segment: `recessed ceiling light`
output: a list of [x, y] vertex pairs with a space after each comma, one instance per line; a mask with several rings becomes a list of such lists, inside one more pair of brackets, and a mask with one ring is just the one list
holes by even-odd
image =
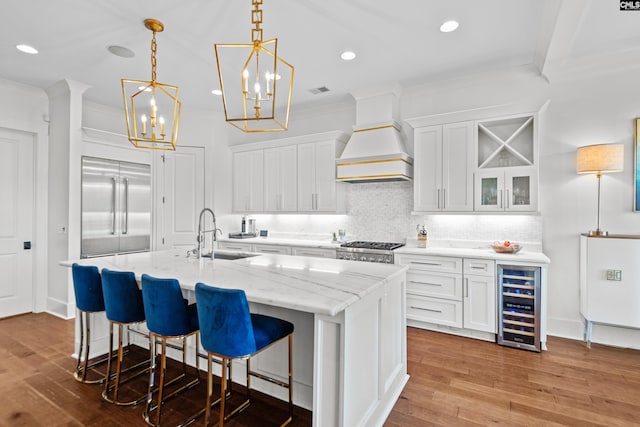
[[356, 54], [354, 52], [350, 51], [344, 51], [343, 53], [342, 51], [341, 57], [343, 60], [348, 61], [353, 60], [356, 56]]
[[211, 91], [212, 94], [217, 96], [221, 96], [222, 95], [222, 91], [219, 89], [215, 89]]
[[20, 44], [15, 46], [17, 47], [16, 48], [22, 52], [24, 53], [31, 54], [37, 54], [38, 52], [38, 50], [31, 46], [24, 44]]
[[125, 47], [121, 46], [113, 45], [111, 45], [106, 48], [113, 54], [113, 55], [125, 58], [131, 58], [135, 56], [135, 53], [131, 50]]
[[458, 28], [459, 24], [458, 22], [454, 20], [450, 20], [443, 23], [440, 28], [440, 31], [446, 33], [454, 31]]

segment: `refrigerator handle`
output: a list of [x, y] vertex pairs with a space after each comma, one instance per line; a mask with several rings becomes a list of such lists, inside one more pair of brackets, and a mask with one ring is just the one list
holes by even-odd
[[112, 198], [111, 202], [112, 216], [112, 224], [111, 235], [115, 234], [116, 230], [116, 178], [112, 176]]
[[124, 210], [123, 208], [124, 214], [124, 223], [123, 227], [122, 234], [127, 234], [128, 230], [128, 218], [129, 212], [128, 208], [129, 190], [129, 181], [128, 177], [123, 179], [124, 183]]

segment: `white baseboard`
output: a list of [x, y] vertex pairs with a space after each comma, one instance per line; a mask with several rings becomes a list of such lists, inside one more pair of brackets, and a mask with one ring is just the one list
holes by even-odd
[[59, 300], [54, 298], [48, 297], [46, 301], [46, 312], [57, 317], [67, 320], [71, 319], [75, 317], [75, 304], [71, 304], [65, 301]]
[[[594, 323], [592, 330], [591, 342], [610, 346], [626, 348], [640, 349], [640, 329], [634, 329], [602, 324]], [[583, 341], [584, 339], [584, 330], [585, 326], [584, 321], [568, 319], [548, 318], [548, 335]]]

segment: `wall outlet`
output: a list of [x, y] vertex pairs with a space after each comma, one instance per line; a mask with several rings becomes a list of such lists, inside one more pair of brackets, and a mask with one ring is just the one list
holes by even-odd
[[606, 280], [613, 281], [621, 281], [622, 279], [622, 271], [620, 270], [615, 270], [609, 269], [607, 270], [606, 271]]

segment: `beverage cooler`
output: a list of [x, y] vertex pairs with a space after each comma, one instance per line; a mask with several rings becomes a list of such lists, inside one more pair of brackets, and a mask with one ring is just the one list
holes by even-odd
[[541, 267], [505, 265], [498, 264], [498, 303], [499, 313], [498, 344], [534, 351], [541, 351], [540, 335]]

